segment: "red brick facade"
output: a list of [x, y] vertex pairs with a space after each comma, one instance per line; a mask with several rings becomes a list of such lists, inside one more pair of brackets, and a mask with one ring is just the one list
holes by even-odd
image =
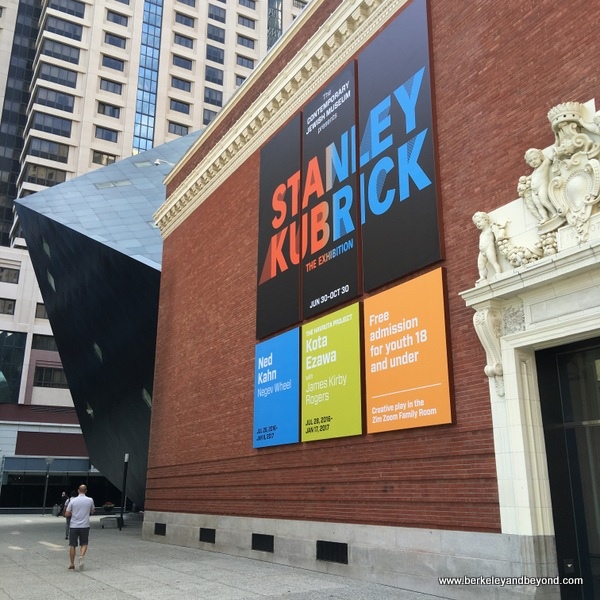
[[[473, 313], [458, 295], [477, 280], [476, 256], [478, 232], [470, 220], [475, 210], [490, 210], [517, 197], [516, 186], [519, 176], [529, 172], [522, 156], [527, 145], [545, 147], [551, 143], [546, 112], [558, 103], [570, 100], [584, 102], [596, 95], [598, 84], [596, 57], [587, 51], [598, 34], [587, 3], [577, 0], [563, 7], [549, 1], [471, 5], [441, 0], [429, 0], [440, 207], [444, 239], [449, 320], [454, 424], [261, 449], [252, 449], [259, 154], [255, 154], [164, 241], [156, 373], [146, 505], [147, 510], [497, 532], [501, 531], [488, 383], [483, 371], [486, 357], [472, 326]], [[328, 1], [315, 16], [320, 18], [339, 2]], [[187, 173], [185, 168], [170, 184], [171, 192]], [[211, 147], [205, 143], [190, 165]], [[300, 41], [279, 59], [290, 58]], [[235, 114], [222, 128], [233, 126]]]

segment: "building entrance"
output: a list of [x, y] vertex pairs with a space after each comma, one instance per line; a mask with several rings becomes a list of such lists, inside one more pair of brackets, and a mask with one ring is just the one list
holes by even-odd
[[583, 577], [583, 585], [561, 585], [561, 596], [563, 600], [600, 600], [600, 338], [586, 342], [537, 352], [536, 358], [546, 446], [560, 577]]

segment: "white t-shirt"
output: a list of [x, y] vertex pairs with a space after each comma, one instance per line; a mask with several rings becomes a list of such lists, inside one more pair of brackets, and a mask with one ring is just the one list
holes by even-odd
[[90, 527], [90, 516], [94, 511], [94, 502], [92, 498], [80, 493], [77, 497], [70, 500], [67, 510], [71, 513], [70, 528], [85, 528]]

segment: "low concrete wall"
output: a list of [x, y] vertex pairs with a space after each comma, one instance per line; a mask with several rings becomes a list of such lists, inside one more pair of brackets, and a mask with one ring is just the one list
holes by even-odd
[[[262, 560], [369, 581], [455, 600], [510, 599], [560, 600], [560, 593], [557, 585], [481, 585], [440, 585], [438, 577], [466, 577], [529, 578], [554, 577], [558, 575], [554, 538], [439, 530], [369, 526], [348, 524], [234, 517], [145, 511], [142, 533], [143, 539]], [[334, 560], [317, 559], [317, 541], [332, 542]], [[272, 536], [272, 552], [253, 549], [253, 536]], [[344, 557], [347, 549], [347, 564], [334, 561]], [[215, 541], [200, 541], [201, 528], [203, 535]]]

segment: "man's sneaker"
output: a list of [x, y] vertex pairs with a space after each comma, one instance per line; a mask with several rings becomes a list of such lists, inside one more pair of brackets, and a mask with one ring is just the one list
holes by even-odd
[[84, 570], [84, 556], [79, 556], [79, 570], [82, 571]]

